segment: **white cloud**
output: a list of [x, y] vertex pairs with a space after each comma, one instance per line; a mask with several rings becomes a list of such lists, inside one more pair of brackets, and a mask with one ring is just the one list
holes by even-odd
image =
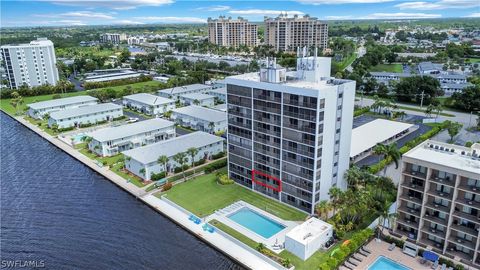
[[296, 0], [299, 2], [305, 4], [320, 5], [324, 4], [325, 5], [344, 4], [361, 4], [376, 3], [391, 2], [395, 0]]
[[432, 10], [451, 9], [455, 9], [459, 8], [462, 9], [469, 8], [480, 7], [480, 1], [476, 0], [439, 0], [441, 1], [431, 2], [418, 1], [416, 2], [409, 2], [401, 3], [394, 6], [401, 9], [426, 10]]
[[133, 19], [140, 21], [144, 21], [160, 23], [206, 23], [207, 20], [202, 18], [194, 17], [167, 17], [151, 16], [148, 16], [144, 17], [134, 17]]
[[282, 13], [286, 13], [288, 15], [303, 15], [304, 13], [305, 12], [291, 10], [289, 11], [275, 10], [255, 9], [250, 9], [246, 10], [232, 10], [227, 13], [238, 15], [278, 15]]
[[112, 19], [116, 18], [110, 15], [111, 14], [97, 12], [85, 11], [72, 11], [70, 12], [61, 13], [55, 14], [34, 14], [33, 16], [37, 17], [50, 18], [79, 18], [98, 19]]
[[213, 5], [215, 6], [201, 7], [195, 9], [195, 10], [212, 11], [212, 12], [217, 11], [225, 11], [230, 9], [231, 8], [230, 6], [222, 5]]
[[118, 20], [111, 22], [114, 24], [122, 24], [126, 25], [141, 24], [145, 24], [145, 23], [137, 21], [135, 21], [126, 19], [124, 20]]
[[104, 7], [113, 9], [118, 10], [127, 10], [134, 9], [141, 6], [159, 6], [173, 3], [175, 0], [50, 0], [46, 0], [53, 3], [62, 5], [77, 6], [90, 7], [88, 8], [97, 7]]
[[60, 20], [56, 21], [50, 21], [51, 24], [65, 25], [82, 26], [87, 25], [87, 24], [79, 20]]
[[463, 17], [470, 18], [480, 18], [480, 12], [478, 13], [472, 13], [468, 15], [467, 15]]
[[374, 13], [364, 16], [327, 16], [326, 19], [331, 20], [370, 20], [383, 19], [387, 20], [394, 19], [420, 19], [435, 18], [439, 18], [443, 16], [440, 14], [415, 13]]

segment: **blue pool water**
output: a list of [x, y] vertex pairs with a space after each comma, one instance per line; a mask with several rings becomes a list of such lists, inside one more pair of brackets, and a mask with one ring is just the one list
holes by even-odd
[[383, 256], [381, 256], [370, 266], [369, 266], [368, 270], [410, 270], [410, 268], [408, 268], [387, 258]]
[[285, 228], [286, 227], [250, 209], [245, 207], [234, 213], [228, 216], [228, 218], [242, 226], [261, 236], [265, 238], [269, 238], [271, 237]]
[[73, 136], [72, 136], [74, 143], [81, 143], [83, 138], [84, 137], [86, 136], [85, 133], [81, 133], [77, 134]]

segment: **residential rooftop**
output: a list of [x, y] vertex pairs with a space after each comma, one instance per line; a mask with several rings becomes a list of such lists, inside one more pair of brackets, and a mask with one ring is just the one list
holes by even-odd
[[213, 109], [225, 112], [227, 111], [227, 104], [225, 103], [221, 104], [219, 104], [212, 107], [210, 108]]
[[183, 107], [172, 110], [174, 112], [175, 112], [187, 115], [203, 120], [210, 122], [217, 122], [226, 121], [227, 116], [225, 112], [220, 111], [213, 109], [203, 107], [194, 105], [190, 105], [190, 106]]
[[93, 101], [98, 101], [98, 99], [94, 97], [86, 95], [81, 95], [83, 96], [78, 96], [63, 98], [50, 100], [39, 102], [28, 104], [27, 106], [35, 110], [43, 109], [48, 108], [63, 106], [79, 103]]
[[157, 160], [160, 156], [164, 155], [168, 157], [171, 157], [180, 152], [184, 152], [188, 149], [192, 147], [198, 148], [201, 147], [218, 142], [221, 142], [225, 139], [205, 132], [198, 131], [184, 135], [167, 140], [122, 152], [123, 154], [132, 158], [143, 164], [148, 164], [153, 162], [157, 162]]
[[179, 95], [183, 93], [187, 93], [191, 91], [193, 91], [205, 89], [209, 89], [212, 87], [207, 85], [201, 84], [191, 84], [193, 85], [188, 85], [175, 87], [161, 90], [158, 91], [158, 93], [170, 94], [175, 95]]
[[312, 217], [303, 223], [295, 227], [285, 235], [296, 241], [304, 245], [305, 245], [314, 240], [319, 236], [334, 228], [331, 224], [325, 222], [317, 218]]
[[378, 143], [381, 143], [394, 136], [414, 126], [411, 124], [399, 122], [383, 119], [377, 119], [372, 121], [353, 129], [351, 137], [350, 153], [350, 157], [354, 157], [369, 149], [373, 147]]
[[50, 114], [50, 118], [57, 120], [62, 119], [81, 116], [86, 115], [113, 110], [120, 109], [122, 109], [122, 106], [116, 104], [110, 103], [100, 103], [102, 104], [97, 104], [88, 106], [84, 106], [76, 108], [62, 110], [53, 112]]
[[194, 100], [202, 100], [214, 98], [215, 97], [207, 94], [199, 93], [192, 93], [188, 94], [181, 95], [182, 99], [183, 98]]
[[151, 119], [129, 124], [121, 125], [121, 126], [105, 128], [94, 131], [87, 134], [92, 138], [97, 141], [102, 142], [110, 141], [133, 136], [139, 134], [149, 132], [156, 130], [174, 126], [174, 123], [170, 121], [158, 118], [153, 118], [155, 119]]
[[427, 161], [427, 162], [458, 170], [462, 170], [480, 175], [480, 143], [473, 144], [470, 148], [431, 140], [427, 140], [402, 156], [423, 161]]
[[227, 93], [226, 87], [220, 87], [222, 88], [217, 88], [209, 90], [207, 91], [210, 93], [215, 93], [219, 94], [226, 95]]
[[172, 103], [176, 102], [174, 100], [147, 93], [137, 93], [139, 94], [135, 94], [124, 96], [124, 99], [127, 99], [135, 101], [152, 106], [156, 105], [160, 105], [165, 104]]

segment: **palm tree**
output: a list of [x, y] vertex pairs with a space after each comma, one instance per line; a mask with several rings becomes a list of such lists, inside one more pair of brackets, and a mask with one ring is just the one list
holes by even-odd
[[194, 99], [193, 102], [194, 105], [199, 105], [200, 103], [201, 102], [197, 99]]
[[340, 202], [340, 198], [342, 194], [343, 193], [341, 189], [337, 187], [331, 187], [328, 194], [329, 194], [331, 201], [331, 205], [333, 209], [333, 214], [335, 215], [337, 207], [339, 206]]
[[185, 152], [182, 152], [175, 154], [173, 158], [175, 162], [177, 162], [181, 167], [182, 172], [184, 180], [185, 180], [184, 165], [185, 164], [187, 160], [186, 154]]
[[405, 111], [399, 111], [397, 114], [398, 118], [399, 116], [402, 121], [406, 115]]
[[213, 134], [215, 131], [215, 123], [213, 122], [209, 122], [208, 127], [212, 132]]
[[194, 159], [195, 157], [198, 153], [198, 149], [194, 147], [190, 147], [192, 148], [188, 148], [186, 152], [189, 156], [190, 154], [192, 167], [193, 168], [193, 172], [195, 175], [195, 161]]
[[[395, 169], [398, 169], [401, 156], [402, 155], [398, 148], [396, 143], [392, 143], [390, 144], [385, 146], [385, 159], [391, 159], [395, 164]], [[386, 165], [384, 168], [384, 175], [385, 177], [387, 167]]]
[[[388, 220], [389, 229], [390, 229], [393, 223], [393, 221], [396, 217], [396, 213], [392, 213], [388, 210], [390, 210], [390, 206], [388, 203], [384, 203], [381, 208], [378, 212], [379, 216], [378, 222], [378, 226], [382, 225], [381, 231], [383, 235], [384, 228], [386, 227], [386, 223]], [[379, 238], [379, 236], [376, 237]]]
[[374, 154], [379, 156], [379, 158], [378, 162], [380, 162], [383, 154], [384, 156], [386, 153], [386, 146], [383, 144], [378, 143], [373, 149], [373, 152]]
[[124, 156], [124, 169], [126, 169], [126, 162], [131, 160], [131, 157], [129, 156]]
[[319, 202], [316, 207], [316, 211], [317, 213], [320, 218], [325, 217], [324, 221], [325, 220], [328, 218], [328, 214], [331, 208], [331, 204], [326, 200], [323, 200]]
[[357, 187], [360, 183], [364, 183], [363, 174], [359, 167], [355, 166], [354, 166], [350, 168], [345, 172], [345, 178], [347, 182], [349, 187], [354, 189], [355, 191], [357, 188]]
[[168, 160], [169, 160], [167, 156], [165, 155], [160, 156], [157, 160], [157, 162], [162, 165], [163, 165], [165, 173], [165, 177], [166, 176], [168, 175], [167, 164]]

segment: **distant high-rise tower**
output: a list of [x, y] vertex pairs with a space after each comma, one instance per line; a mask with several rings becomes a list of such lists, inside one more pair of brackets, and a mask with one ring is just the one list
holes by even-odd
[[252, 47], [257, 45], [257, 25], [247, 22], [249, 21], [240, 17], [237, 19], [226, 18], [222, 16], [217, 19], [208, 18], [208, 34], [209, 42], [220, 46], [231, 47], [237, 48], [242, 45]]
[[349, 166], [349, 156], [355, 92], [355, 81], [337, 79], [330, 77], [331, 58], [307, 56], [305, 51], [298, 54], [297, 70], [289, 72], [272, 61], [267, 60], [267, 67], [261, 69], [259, 73], [250, 73], [226, 78], [227, 90], [228, 124], [228, 162], [229, 176], [238, 183], [307, 212], [313, 214], [315, 205], [321, 200], [329, 199], [328, 191], [335, 186], [343, 190], [347, 187], [343, 177]]
[[308, 47], [327, 48], [328, 42], [328, 26], [326, 22], [320, 21], [316, 18], [310, 17], [307, 15], [300, 17], [296, 15], [293, 17], [288, 17], [287, 14], [282, 14], [275, 18], [265, 17], [265, 44], [273, 46], [276, 51], [293, 51], [299, 47]]
[[45, 38], [38, 38], [38, 39], [27, 44], [11, 45], [5, 45], [0, 47], [2, 57], [6, 75], [10, 89], [17, 89], [24, 84], [29, 86], [29, 87], [47, 84], [55, 85], [59, 79], [59, 75], [56, 65], [56, 60], [54, 48], [54, 44]]

